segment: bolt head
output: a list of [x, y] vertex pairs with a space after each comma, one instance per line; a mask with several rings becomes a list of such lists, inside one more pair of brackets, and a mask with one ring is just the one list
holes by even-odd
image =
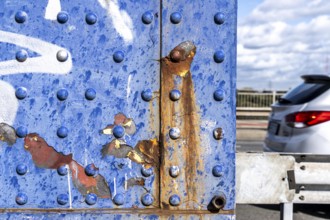
[[125, 200], [124, 195], [120, 193], [118, 195], [117, 193], [113, 200], [114, 203], [119, 206], [124, 204]]
[[178, 166], [171, 166], [169, 170], [170, 176], [174, 178], [178, 177], [180, 173], [180, 170]]
[[97, 195], [93, 193], [90, 193], [86, 195], [85, 201], [88, 205], [92, 205], [96, 204], [97, 200]]
[[67, 12], [61, 11], [63, 12], [59, 12], [57, 15], [57, 21], [61, 24], [63, 24], [67, 22], [69, 18], [69, 16]]
[[97, 18], [96, 14], [92, 13], [88, 13], [85, 18], [85, 20], [87, 24], [92, 25], [96, 23], [97, 22]]
[[16, 134], [19, 138], [23, 138], [27, 135], [28, 131], [26, 127], [21, 126], [16, 129]]
[[116, 51], [113, 55], [113, 59], [116, 63], [120, 63], [124, 60], [125, 56], [125, 55], [123, 51]]
[[63, 50], [59, 50], [56, 55], [58, 61], [60, 62], [64, 62], [68, 59], [69, 55], [67, 51]]
[[18, 166], [17, 164], [16, 170], [17, 174], [22, 175], [26, 174], [27, 172], [27, 166], [23, 164], [19, 164]]
[[21, 50], [17, 52], [16, 55], [16, 60], [20, 62], [22, 62], [26, 61], [27, 57], [28, 59], [28, 54], [26, 50]]
[[171, 14], [170, 19], [173, 24], [179, 24], [181, 22], [182, 18], [182, 17], [181, 13], [177, 12], [175, 12]]
[[67, 194], [61, 194], [57, 196], [57, 200], [58, 204], [63, 205], [67, 204], [69, 199]]
[[15, 21], [18, 23], [23, 23], [27, 20], [28, 16], [26, 12], [24, 11], [18, 11], [15, 15]]
[[218, 63], [222, 63], [224, 61], [225, 57], [225, 55], [223, 51], [221, 50], [216, 52], [215, 52], [213, 57], [215, 62]]
[[223, 24], [225, 20], [225, 17], [223, 13], [218, 12], [218, 14], [217, 12], [214, 16], [214, 22], [219, 25]]
[[147, 193], [142, 196], [141, 201], [144, 206], [148, 206], [152, 205], [153, 201], [154, 203], [154, 199], [153, 196], [149, 193]]
[[152, 93], [151, 89], [148, 89], [144, 90], [141, 94], [142, 99], [147, 102], [151, 101], [153, 97], [153, 91]]
[[91, 101], [92, 100], [96, 98], [96, 91], [94, 89], [90, 88], [86, 90], [85, 93], [85, 97], [86, 99]]
[[15, 199], [17, 204], [19, 205], [23, 205], [27, 203], [28, 199], [27, 195], [23, 193], [18, 193]]
[[67, 175], [68, 171], [66, 166], [64, 165], [57, 168], [57, 170], [58, 174], [62, 176], [63, 176]]
[[57, 133], [58, 137], [63, 138], [67, 137], [68, 133], [68, 129], [66, 127], [62, 126], [63, 127], [58, 128]]
[[125, 131], [124, 127], [120, 125], [115, 125], [117, 126], [114, 126], [113, 130], [113, 134], [115, 138], [121, 138], [125, 135]]
[[173, 128], [171, 128], [169, 132], [169, 135], [171, 139], [175, 140], [179, 138], [181, 134], [180, 129], [175, 127]]
[[151, 24], [154, 18], [153, 14], [149, 11], [147, 12], [145, 12], [142, 16], [142, 20], [144, 24]]
[[181, 202], [181, 200], [179, 196], [175, 194], [171, 196], [170, 195], [169, 201], [170, 205], [175, 206], [179, 206]]
[[20, 87], [16, 89], [15, 94], [17, 98], [17, 99], [22, 100], [25, 98], [26, 98], [27, 94], [27, 89], [24, 87]]

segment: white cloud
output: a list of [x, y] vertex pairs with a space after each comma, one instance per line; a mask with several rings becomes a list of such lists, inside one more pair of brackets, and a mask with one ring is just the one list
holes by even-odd
[[299, 76], [305, 74], [325, 74], [328, 68], [328, 58], [330, 51], [330, 34], [328, 31], [330, 28], [330, 0], [298, 0], [294, 1], [282, 0], [266, 0], [256, 7], [248, 17], [238, 25], [238, 88], [245, 87], [254, 87], [260, 89], [268, 89], [271, 83], [273, 89], [286, 89], [295, 85], [301, 81]]

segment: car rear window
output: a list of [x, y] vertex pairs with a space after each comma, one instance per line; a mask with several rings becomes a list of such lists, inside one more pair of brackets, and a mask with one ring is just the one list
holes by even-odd
[[278, 103], [282, 105], [302, 104], [308, 102], [309, 102], [322, 94], [330, 88], [330, 84], [328, 83], [308, 83], [304, 82], [295, 88], [291, 90], [283, 96], [278, 100]]

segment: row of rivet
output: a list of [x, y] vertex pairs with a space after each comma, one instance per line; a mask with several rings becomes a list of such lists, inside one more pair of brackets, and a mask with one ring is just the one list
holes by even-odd
[[[16, 53], [15, 57], [18, 62], [24, 62], [27, 60], [28, 56], [28, 52], [25, 50], [21, 50]], [[69, 56], [68, 52], [64, 50], [59, 50], [56, 55], [56, 57], [59, 62], [66, 62]], [[125, 56], [124, 52], [122, 51], [116, 51], [113, 55], [113, 59], [116, 63], [120, 63], [124, 60]], [[218, 63], [220, 63], [224, 61], [224, 52], [220, 50], [215, 52], [213, 57], [215, 62]]]
[[[18, 11], [15, 15], [15, 21], [18, 23], [23, 23], [27, 20], [28, 16], [26, 12], [24, 11]], [[174, 24], [179, 24], [182, 20], [183, 15], [179, 12], [173, 12], [170, 16], [170, 21]], [[69, 15], [67, 12], [63, 11], [57, 14], [57, 21], [61, 24], [62, 24], [66, 23], [69, 19]], [[143, 14], [141, 19], [144, 24], [151, 24], [154, 18], [154, 15], [149, 11]], [[87, 13], [85, 17], [85, 20], [87, 24], [92, 25], [96, 23], [98, 19], [96, 14], [92, 13]], [[214, 22], [218, 25], [220, 25], [224, 23], [225, 19], [225, 17], [223, 13], [217, 12], [214, 16]]]
[[[90, 176], [94, 176], [98, 175], [98, 170], [93, 164], [89, 164], [85, 167], [85, 171], [86, 175]], [[20, 164], [16, 166], [16, 170], [17, 174], [21, 175], [25, 175], [27, 172], [27, 166], [23, 164]], [[151, 168], [148, 169], [143, 167], [141, 169], [141, 174], [145, 177], [150, 177], [152, 174], [153, 176], [153, 169]], [[59, 175], [63, 176], [67, 175], [68, 171], [66, 166], [65, 165], [58, 167], [57, 171]]]
[[[27, 60], [28, 56], [28, 52], [25, 50], [21, 50], [16, 53], [15, 57], [18, 62], [24, 62]], [[56, 55], [57, 60], [60, 62], [65, 62], [69, 58], [69, 54], [67, 51], [63, 50], [59, 50]], [[124, 52], [120, 51], [116, 51], [113, 55], [113, 60], [117, 63], [119, 63], [123, 61], [125, 57], [125, 56]]]
[[[141, 203], [145, 206], [149, 206], [153, 204], [154, 200], [153, 196], [149, 193], [145, 193], [141, 198]], [[28, 201], [28, 196], [24, 193], [18, 193], [15, 199], [16, 203], [19, 205], [25, 205]], [[96, 194], [90, 193], [85, 196], [85, 201], [88, 205], [92, 205], [96, 204], [97, 200], [98, 199]], [[61, 194], [57, 196], [57, 200], [58, 204], [62, 205], [66, 205], [68, 203], [69, 199], [68, 195], [66, 194]], [[114, 204], [118, 205], [119, 206], [124, 204], [125, 200], [124, 195], [122, 194], [116, 194], [116, 195], [113, 199]], [[174, 198], [174, 203], [178, 201]]]

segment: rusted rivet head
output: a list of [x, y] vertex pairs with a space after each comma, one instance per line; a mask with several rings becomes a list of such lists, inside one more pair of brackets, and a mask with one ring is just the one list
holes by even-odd
[[298, 198], [303, 201], [304, 199], [305, 201], [305, 197], [303, 195]]
[[114, 203], [119, 206], [124, 204], [125, 200], [124, 195], [120, 193], [118, 194], [116, 194], [113, 200]]
[[148, 168], [148, 169], [144, 167], [142, 167], [141, 172], [144, 177], [148, 177], [152, 175], [153, 175], [153, 168]]
[[16, 170], [17, 174], [22, 175], [26, 174], [27, 170], [27, 166], [23, 164], [19, 164], [18, 166], [17, 164]]
[[61, 194], [57, 196], [57, 200], [58, 204], [63, 205], [67, 204], [69, 199], [68, 200], [68, 195], [66, 194]]
[[211, 203], [214, 208], [214, 209], [218, 210], [222, 209], [225, 205], [226, 203], [226, 199], [222, 196], [214, 196], [211, 201]]
[[181, 134], [180, 129], [175, 127], [173, 128], [171, 128], [169, 132], [169, 134], [170, 138], [174, 140], [179, 138]]
[[69, 56], [67, 51], [63, 50], [60, 50], [58, 51], [56, 57], [57, 55], [57, 60], [60, 62], [65, 62], [68, 58]]
[[97, 200], [97, 195], [93, 193], [89, 193], [91, 194], [87, 194], [85, 200], [85, 201], [88, 205], [92, 205], [96, 204]]
[[27, 19], [28, 16], [26, 12], [24, 11], [18, 11], [15, 15], [15, 21], [18, 23], [24, 23]]
[[178, 177], [179, 176], [180, 170], [178, 166], [171, 166], [169, 170], [170, 176], [174, 178]]
[[27, 203], [28, 199], [27, 195], [23, 193], [18, 193], [15, 200], [17, 201], [15, 202], [19, 205], [23, 205]]
[[170, 205], [175, 206], [176, 206], [180, 205], [181, 201], [180, 197], [178, 197], [180, 196], [175, 194], [171, 196], [170, 195], [169, 201]]
[[181, 92], [179, 90], [175, 89], [173, 89], [170, 93], [170, 99], [173, 101], [178, 101], [179, 100], [181, 96]]
[[149, 193], [146, 193], [142, 196], [141, 201], [144, 206], [149, 206], [153, 204], [154, 200], [153, 196]]
[[28, 54], [26, 50], [21, 50], [17, 52], [16, 55], [16, 60], [20, 62], [22, 62], [26, 61], [27, 57], [28, 59]]
[[217, 140], [221, 140], [223, 137], [223, 132], [222, 128], [218, 127], [220, 128], [215, 128], [213, 131], [213, 137]]
[[179, 62], [182, 58], [182, 53], [181, 55], [180, 51], [176, 50], [172, 50], [170, 53], [170, 57], [173, 62]]

